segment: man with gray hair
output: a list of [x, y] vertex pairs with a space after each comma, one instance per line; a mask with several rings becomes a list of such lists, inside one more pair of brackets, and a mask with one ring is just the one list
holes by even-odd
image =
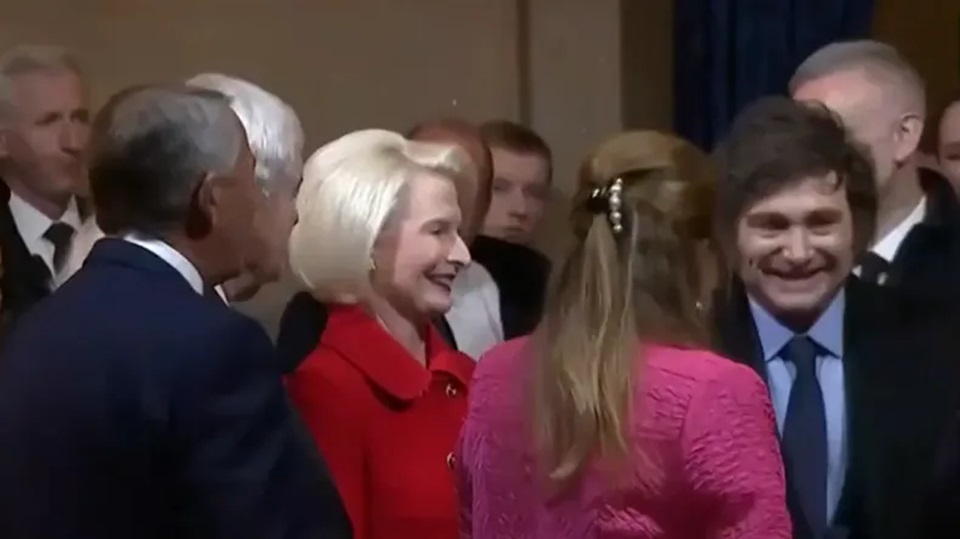
[[923, 296], [940, 297], [960, 289], [960, 207], [947, 181], [937, 173], [917, 167], [915, 156], [925, 124], [926, 106], [924, 84], [918, 73], [894, 47], [877, 41], [861, 40], [829, 44], [815, 52], [798, 67], [789, 83], [790, 94], [797, 100], [821, 102], [838, 114], [856, 139], [868, 149], [874, 163], [878, 192], [877, 228], [872, 247], [855, 270], [863, 280], [883, 286], [895, 286]]
[[[263, 209], [255, 226], [258, 233], [256, 241], [252, 242], [246, 255], [245, 271], [237, 277], [226, 282], [220, 290], [223, 296], [230, 301], [244, 301], [253, 296], [263, 284], [275, 281], [280, 277], [286, 264], [288, 239], [296, 217], [294, 200], [302, 175], [304, 135], [299, 119], [292, 108], [275, 95], [248, 81], [216, 73], [204, 73], [191, 78], [186, 82], [188, 86], [212, 91], [223, 95], [243, 125], [255, 160], [255, 180], [265, 196]], [[92, 246], [103, 234], [94, 223], [88, 222], [82, 227], [58, 281], [63, 282], [79, 269]]]
[[259, 232], [259, 241], [247, 261], [247, 271], [240, 277], [226, 283], [224, 289], [230, 301], [242, 301], [254, 295], [263, 284], [277, 280], [285, 267], [287, 259], [287, 245], [291, 230], [296, 220], [295, 197], [302, 176], [304, 135], [299, 119], [293, 109], [276, 96], [256, 85], [245, 80], [216, 73], [204, 73], [187, 80], [188, 85], [220, 92], [227, 97], [233, 110], [244, 126], [256, 163], [255, 170], [256, 180], [266, 197], [266, 206], [259, 222], [255, 223]]
[[6, 340], [0, 357], [0, 536], [6, 539], [90, 537], [103, 539], [193, 537], [235, 539], [349, 537], [338, 494], [303, 438], [287, 402], [269, 338], [257, 324], [219, 301], [204, 297], [204, 291], [243, 272], [264, 196], [255, 182], [254, 163], [242, 125], [221, 94], [184, 87], [145, 87], [124, 93], [95, 124], [91, 152], [90, 183], [98, 224], [109, 237], [97, 242], [83, 267], [53, 295], [27, 313]]
[[75, 58], [61, 48], [49, 46], [18, 46], [0, 56], [0, 195], [0, 250], [6, 268], [0, 282], [3, 299], [3, 320], [13, 321], [48, 294], [52, 286], [52, 277], [59, 271], [73, 235], [82, 220], [83, 208], [75, 196], [86, 181], [83, 154], [87, 144], [89, 115], [82, 72]]

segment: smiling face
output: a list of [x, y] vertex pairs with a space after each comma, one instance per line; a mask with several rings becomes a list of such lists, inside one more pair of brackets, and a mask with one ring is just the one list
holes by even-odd
[[854, 238], [853, 221], [844, 186], [839, 185], [835, 173], [803, 179], [759, 200], [745, 210], [738, 221], [736, 237], [739, 273], [749, 295], [775, 317], [794, 326], [809, 326], [830, 303], [852, 269], [854, 254]]
[[455, 187], [450, 179], [434, 174], [421, 174], [408, 183], [398, 206], [398, 214], [382, 233], [375, 246], [372, 282], [374, 291], [388, 302], [398, 312], [409, 318], [428, 319], [446, 312], [450, 308], [452, 283], [459, 272], [470, 260], [469, 252], [458, 232], [462, 220]]

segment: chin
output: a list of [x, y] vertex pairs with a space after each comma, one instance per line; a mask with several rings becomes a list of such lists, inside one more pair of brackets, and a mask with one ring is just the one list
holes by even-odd
[[829, 304], [831, 298], [827, 297], [821, 293], [774, 293], [769, 296], [770, 303], [775, 307], [776, 312], [782, 316], [791, 317], [798, 317], [805, 318], [810, 317], [817, 318], [820, 314]]
[[449, 294], [445, 298], [437, 297], [424, 298], [422, 311], [431, 317], [442, 316], [448, 312], [452, 306], [452, 299]]

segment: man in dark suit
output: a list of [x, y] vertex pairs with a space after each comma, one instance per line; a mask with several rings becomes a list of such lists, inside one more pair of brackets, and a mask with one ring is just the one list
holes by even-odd
[[854, 261], [869, 246], [875, 225], [877, 198], [871, 163], [830, 111], [781, 98], [769, 98], [747, 108], [735, 121], [729, 136], [717, 153], [720, 171], [715, 232], [735, 273], [730, 286], [718, 293], [714, 305], [721, 348], [729, 357], [752, 366], [767, 382], [776, 414], [788, 483], [788, 500], [797, 539], [902, 539], [955, 537], [960, 527], [958, 448], [960, 387], [960, 321], [955, 310], [942, 309], [850, 277]]
[[75, 195], [85, 181], [82, 155], [88, 139], [88, 112], [81, 71], [75, 59], [64, 51], [54, 47], [22, 46], [6, 52], [0, 59], [0, 84], [11, 91], [0, 97], [0, 234], [0, 250], [5, 261], [6, 271], [0, 279], [0, 290], [5, 299], [0, 312], [3, 322], [12, 322], [50, 292], [56, 274], [65, 257], [72, 237], [83, 218], [84, 208]]
[[98, 241], [83, 267], [60, 289], [26, 314], [6, 341], [0, 359], [0, 536], [6, 539], [111, 538], [320, 538], [349, 536], [349, 527], [336, 492], [304, 438], [286, 401], [269, 338], [256, 323], [232, 310], [221, 299], [204, 297], [204, 291], [241, 273], [264, 200], [254, 180], [254, 162], [242, 126], [222, 95], [175, 87], [129, 91], [110, 111], [93, 136], [90, 180], [99, 226], [112, 237]]

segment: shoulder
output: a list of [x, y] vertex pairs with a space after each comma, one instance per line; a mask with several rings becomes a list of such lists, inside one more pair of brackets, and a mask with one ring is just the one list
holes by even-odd
[[912, 333], [919, 333], [927, 336], [938, 335], [943, 339], [960, 340], [960, 334], [957, 330], [960, 325], [960, 309], [955, 296], [949, 294], [936, 298], [895, 287], [881, 287], [865, 283], [855, 278], [851, 278], [846, 287], [848, 309], [856, 328], [862, 328], [866, 332], [877, 335], [877, 329], [889, 329], [889, 333], [881, 333], [882, 336], [901, 338]]
[[757, 375], [748, 367], [706, 349], [686, 348], [658, 345], [647, 345], [639, 352], [645, 355], [644, 360], [649, 373], [675, 379], [688, 381], [692, 387], [701, 387], [718, 380], [722, 382], [741, 383], [742, 381], [757, 379]]
[[[519, 361], [517, 356], [529, 356], [528, 350], [530, 341], [530, 337], [519, 337], [501, 343], [493, 347], [481, 356], [474, 369], [474, 378], [478, 379], [483, 377], [494, 376], [511, 372]], [[530, 362], [530, 358], [524, 357], [521, 363], [526, 364]]]
[[642, 349], [644, 369], [638, 377], [647, 383], [637, 385], [637, 390], [642, 392], [637, 398], [644, 397], [662, 410], [670, 409], [674, 411], [665, 415], [680, 419], [699, 407], [698, 403], [712, 399], [708, 395], [724, 394], [737, 396], [737, 400], [755, 400], [761, 406], [768, 391], [758, 375], [750, 368], [705, 349], [687, 349], [667, 346], [649, 345]]
[[235, 380], [250, 372], [276, 374], [279, 378], [273, 344], [263, 328], [257, 322], [225, 306], [221, 306], [210, 300], [204, 300], [196, 316], [190, 318], [195, 322], [190, 329], [180, 330], [181, 340], [174, 345], [182, 352], [175, 362], [181, 379], [214, 380], [221, 376], [225, 380]]
[[287, 377], [288, 387], [295, 399], [305, 398], [309, 395], [326, 400], [330, 398], [356, 397], [369, 393], [369, 386], [362, 373], [333, 348], [322, 343], [310, 352], [299, 366]]

